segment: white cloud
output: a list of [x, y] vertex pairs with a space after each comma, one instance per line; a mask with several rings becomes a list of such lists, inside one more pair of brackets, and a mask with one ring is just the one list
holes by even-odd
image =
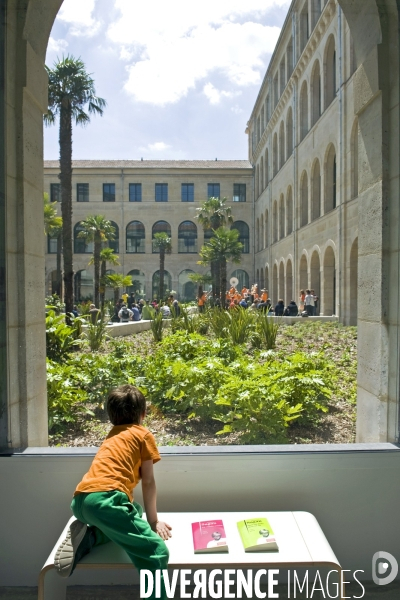
[[[289, 7], [290, 0], [232, 0], [203, 0], [202, 4], [183, 0], [155, 0], [151, 2], [141, 3], [134, 0], [115, 0], [115, 8], [120, 11], [121, 17], [109, 26], [108, 35], [111, 41], [121, 47], [120, 57], [129, 63], [127, 67], [128, 76], [124, 89], [136, 100], [158, 105], [177, 102], [200, 82], [208, 79], [213, 72], [226, 79], [228, 88], [260, 83], [265, 55], [273, 51], [280, 32], [279, 27], [272, 27], [264, 24], [266, 14], [276, 7]], [[208, 87], [204, 92], [211, 102], [217, 103], [223, 94]]]
[[163, 142], [155, 142], [144, 147], [140, 147], [141, 152], [142, 151], [157, 152], [162, 152], [167, 150], [172, 147], [171, 146]]
[[91, 37], [96, 34], [100, 26], [100, 22], [94, 19], [92, 15], [95, 8], [95, 4], [96, 0], [65, 0], [58, 15], [58, 19], [67, 23], [71, 26], [69, 31], [70, 35], [79, 36]]
[[59, 53], [61, 54], [65, 52], [68, 46], [68, 42], [67, 41], [63, 39], [59, 39], [57, 40], [50, 36], [47, 51], [50, 52]]
[[212, 83], [208, 83], [204, 86], [203, 91], [204, 95], [208, 98], [209, 102], [214, 105], [219, 103], [223, 97], [227, 98], [231, 98], [240, 95], [241, 93], [240, 91], [232, 92], [221, 90], [217, 90]]

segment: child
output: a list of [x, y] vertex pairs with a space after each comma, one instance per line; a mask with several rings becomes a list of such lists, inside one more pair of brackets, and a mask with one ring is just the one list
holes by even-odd
[[[97, 453], [90, 468], [76, 488], [71, 506], [72, 511], [77, 520], [72, 523], [66, 537], [59, 546], [55, 556], [55, 566], [58, 573], [64, 577], [71, 575], [76, 565], [93, 547], [112, 540], [126, 551], [130, 559], [138, 569], [167, 569], [169, 553], [164, 541], [171, 537], [171, 526], [158, 520], [156, 505], [156, 488], [153, 470], [153, 463], [158, 462], [160, 458], [153, 435], [142, 426], [146, 410], [146, 400], [142, 393], [132, 385], [122, 385], [109, 394], [107, 402], [107, 412], [113, 427]], [[143, 508], [133, 500], [133, 490], [142, 479], [142, 491], [147, 520], [142, 519]]]

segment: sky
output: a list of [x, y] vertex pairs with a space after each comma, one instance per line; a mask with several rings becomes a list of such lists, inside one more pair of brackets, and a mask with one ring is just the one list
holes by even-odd
[[[61, 57], [68, 54], [82, 59], [95, 82], [96, 94], [107, 101], [103, 117], [93, 116], [87, 128], [73, 127], [73, 159], [248, 159], [248, 144], [245, 128], [290, 5], [290, 0], [163, 0], [65, 0], [52, 29], [45, 63], [50, 67]], [[58, 120], [55, 126], [44, 128], [44, 159], [59, 159]]]

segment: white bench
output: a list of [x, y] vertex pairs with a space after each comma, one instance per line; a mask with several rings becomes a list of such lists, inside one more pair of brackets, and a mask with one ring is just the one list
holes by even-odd
[[[238, 569], [277, 568], [293, 569], [300, 568], [329, 568], [340, 576], [342, 569], [315, 517], [307, 512], [226, 512], [214, 511], [213, 513], [160, 513], [159, 518], [172, 526], [173, 537], [167, 542], [170, 553], [169, 567], [177, 569], [182, 568], [234, 568]], [[245, 553], [238, 533], [236, 522], [251, 517], [266, 517], [269, 521], [276, 537], [280, 549], [276, 552]], [[211, 519], [223, 519], [229, 547], [229, 553], [194, 554], [192, 540], [191, 523]], [[68, 528], [71, 518], [40, 572], [38, 590], [38, 600], [65, 600], [67, 584], [73, 583], [73, 576], [67, 579], [58, 576], [54, 568], [54, 559], [55, 553]], [[96, 547], [77, 565], [76, 569], [85, 569], [134, 568], [127, 555], [122, 549], [113, 543]]]

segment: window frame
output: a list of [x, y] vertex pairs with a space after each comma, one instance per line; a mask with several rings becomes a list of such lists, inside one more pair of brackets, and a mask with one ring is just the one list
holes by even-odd
[[[246, 192], [247, 192], [245, 183], [234, 183], [233, 186], [233, 197], [232, 201], [235, 202], [246, 202]], [[244, 188], [244, 196], [242, 194], [242, 192], [236, 193], [235, 195], [235, 188], [238, 188], [236, 187], [243, 188]], [[240, 199], [242, 197], [244, 197], [244, 201]], [[236, 196], [238, 199], [236, 200], [235, 201]]]
[[[77, 194], [76, 198], [77, 202], [89, 202], [89, 183], [77, 183], [76, 186], [76, 194]], [[81, 193], [79, 190], [80, 186], [87, 186], [87, 195], [87, 199], [79, 200]], [[86, 193], [83, 194], [85, 197]]]
[[[50, 201], [53, 202], [61, 202], [61, 183], [50, 183]], [[54, 191], [58, 189], [57, 193]]]
[[155, 183], [155, 202], [168, 202], [168, 183]]
[[[215, 197], [216, 198], [220, 198], [221, 196], [220, 187], [220, 183], [207, 183], [207, 198]], [[214, 192], [214, 187], [218, 186], [218, 193], [217, 196]], [[213, 189], [212, 193], [210, 193], [210, 189], [211, 185]]]
[[[129, 183], [129, 187], [128, 196], [129, 202], [142, 202], [142, 183]], [[134, 194], [132, 194], [132, 190], [136, 190]], [[131, 196], [135, 196], [134, 200]], [[139, 195], [137, 192], [139, 189]], [[140, 196], [139, 200], [138, 196]]]
[[[114, 183], [104, 183], [102, 184], [103, 188], [103, 202], [115, 202], [116, 200], [116, 193], [115, 188], [116, 184]], [[108, 186], [111, 188], [113, 188], [113, 192], [109, 191], [106, 192], [106, 187]], [[113, 199], [106, 199], [107, 196], [113, 196]]]
[[[184, 202], [194, 202], [194, 183], [181, 183], [181, 201]], [[184, 189], [186, 186], [186, 190], [184, 194]], [[185, 194], [186, 195], [186, 199], [184, 199]]]

